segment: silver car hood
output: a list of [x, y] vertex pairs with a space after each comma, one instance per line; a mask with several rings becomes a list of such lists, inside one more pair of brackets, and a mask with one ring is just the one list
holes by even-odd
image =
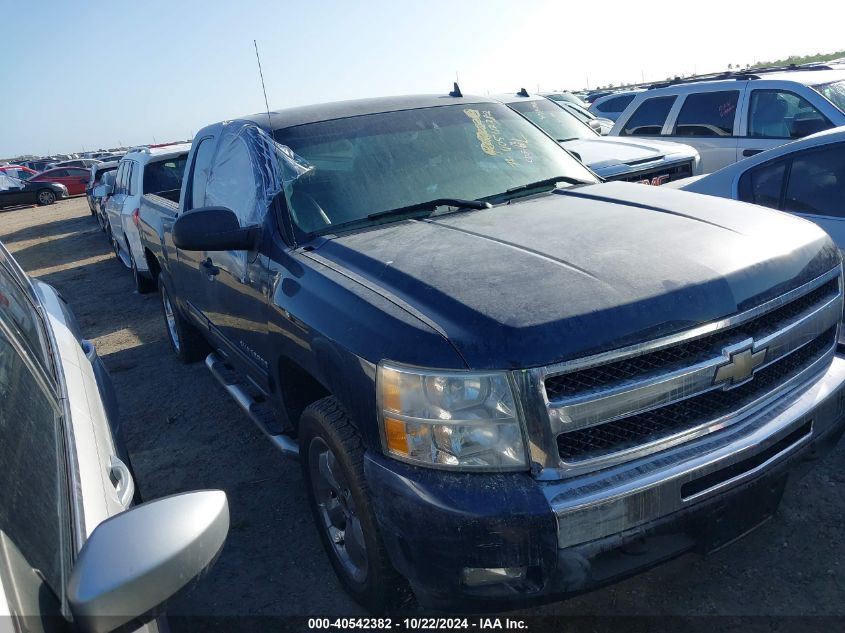
[[687, 159], [695, 159], [698, 153], [693, 147], [683, 144], [658, 140], [643, 140], [639, 138], [624, 139], [617, 137], [598, 137], [586, 139], [579, 139], [563, 142], [564, 147], [578, 156], [581, 161], [602, 177], [610, 177], [631, 171], [638, 171], [652, 166], [657, 167], [662, 163], [677, 162]]

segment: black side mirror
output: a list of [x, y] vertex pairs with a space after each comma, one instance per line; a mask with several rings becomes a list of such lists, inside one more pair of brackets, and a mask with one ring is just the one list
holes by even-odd
[[183, 250], [198, 251], [253, 250], [261, 227], [255, 226], [242, 228], [234, 212], [224, 207], [203, 207], [188, 212], [178, 218], [173, 226], [173, 237], [174, 245]]

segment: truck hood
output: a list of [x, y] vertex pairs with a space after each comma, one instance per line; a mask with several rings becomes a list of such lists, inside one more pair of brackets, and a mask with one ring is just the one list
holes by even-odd
[[532, 367], [580, 357], [674, 333], [747, 309], [821, 275], [839, 264], [839, 253], [826, 234], [812, 223], [748, 204], [684, 192], [615, 182], [564, 189], [487, 210], [464, 212], [421, 220], [407, 220], [329, 238], [308, 255], [362, 282], [430, 322], [445, 335], [471, 368], [512, 369]]
[[562, 142], [562, 146], [574, 153], [588, 166], [599, 175], [605, 177], [618, 175], [622, 173], [636, 171], [651, 167], [658, 167], [661, 163], [676, 162], [686, 159], [694, 159], [697, 155], [697, 151], [689, 145], [656, 140], [624, 139], [617, 137], [596, 137]]

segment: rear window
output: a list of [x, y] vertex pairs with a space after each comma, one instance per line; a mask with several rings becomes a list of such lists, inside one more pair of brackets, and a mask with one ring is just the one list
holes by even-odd
[[632, 102], [636, 95], [634, 93], [629, 95], [625, 95], [609, 99], [597, 105], [596, 109], [601, 112], [610, 112], [612, 113], [624, 111], [627, 106]]
[[733, 91], [706, 92], [688, 95], [685, 100], [678, 115], [673, 135], [682, 136], [705, 136], [716, 137], [733, 135], [734, 123], [736, 116], [739, 91]]
[[143, 193], [157, 193], [177, 190], [181, 189], [183, 176], [185, 169], [187, 158], [187, 154], [178, 157], [150, 163], [145, 167], [143, 181]]
[[642, 102], [625, 124], [620, 135], [629, 135], [650, 136], [659, 135], [677, 96], [666, 96], [647, 99]]

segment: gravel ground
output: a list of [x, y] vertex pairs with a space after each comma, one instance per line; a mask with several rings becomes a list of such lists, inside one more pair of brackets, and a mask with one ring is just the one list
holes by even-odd
[[[73, 308], [85, 337], [93, 341], [112, 375], [117, 392], [127, 443], [144, 498], [149, 499], [198, 488], [221, 488], [229, 494], [232, 524], [226, 547], [211, 573], [170, 604], [169, 614], [190, 616], [365, 615], [340, 587], [317, 538], [307, 506], [298, 465], [280, 456], [218, 386], [202, 363], [186, 367], [175, 360], [168, 347], [157, 294], [134, 294], [130, 272], [113, 256], [83, 197], [44, 207], [32, 207], [0, 212], [0, 237], [27, 272], [57, 287]], [[596, 592], [512, 615], [622, 616], [769, 615], [782, 616], [845, 615], [845, 472], [845, 446], [841, 445], [803, 480], [792, 483], [775, 518], [741, 541], [705, 558], [689, 554], [651, 571]], [[203, 630], [188, 618], [176, 620], [175, 630]]]

